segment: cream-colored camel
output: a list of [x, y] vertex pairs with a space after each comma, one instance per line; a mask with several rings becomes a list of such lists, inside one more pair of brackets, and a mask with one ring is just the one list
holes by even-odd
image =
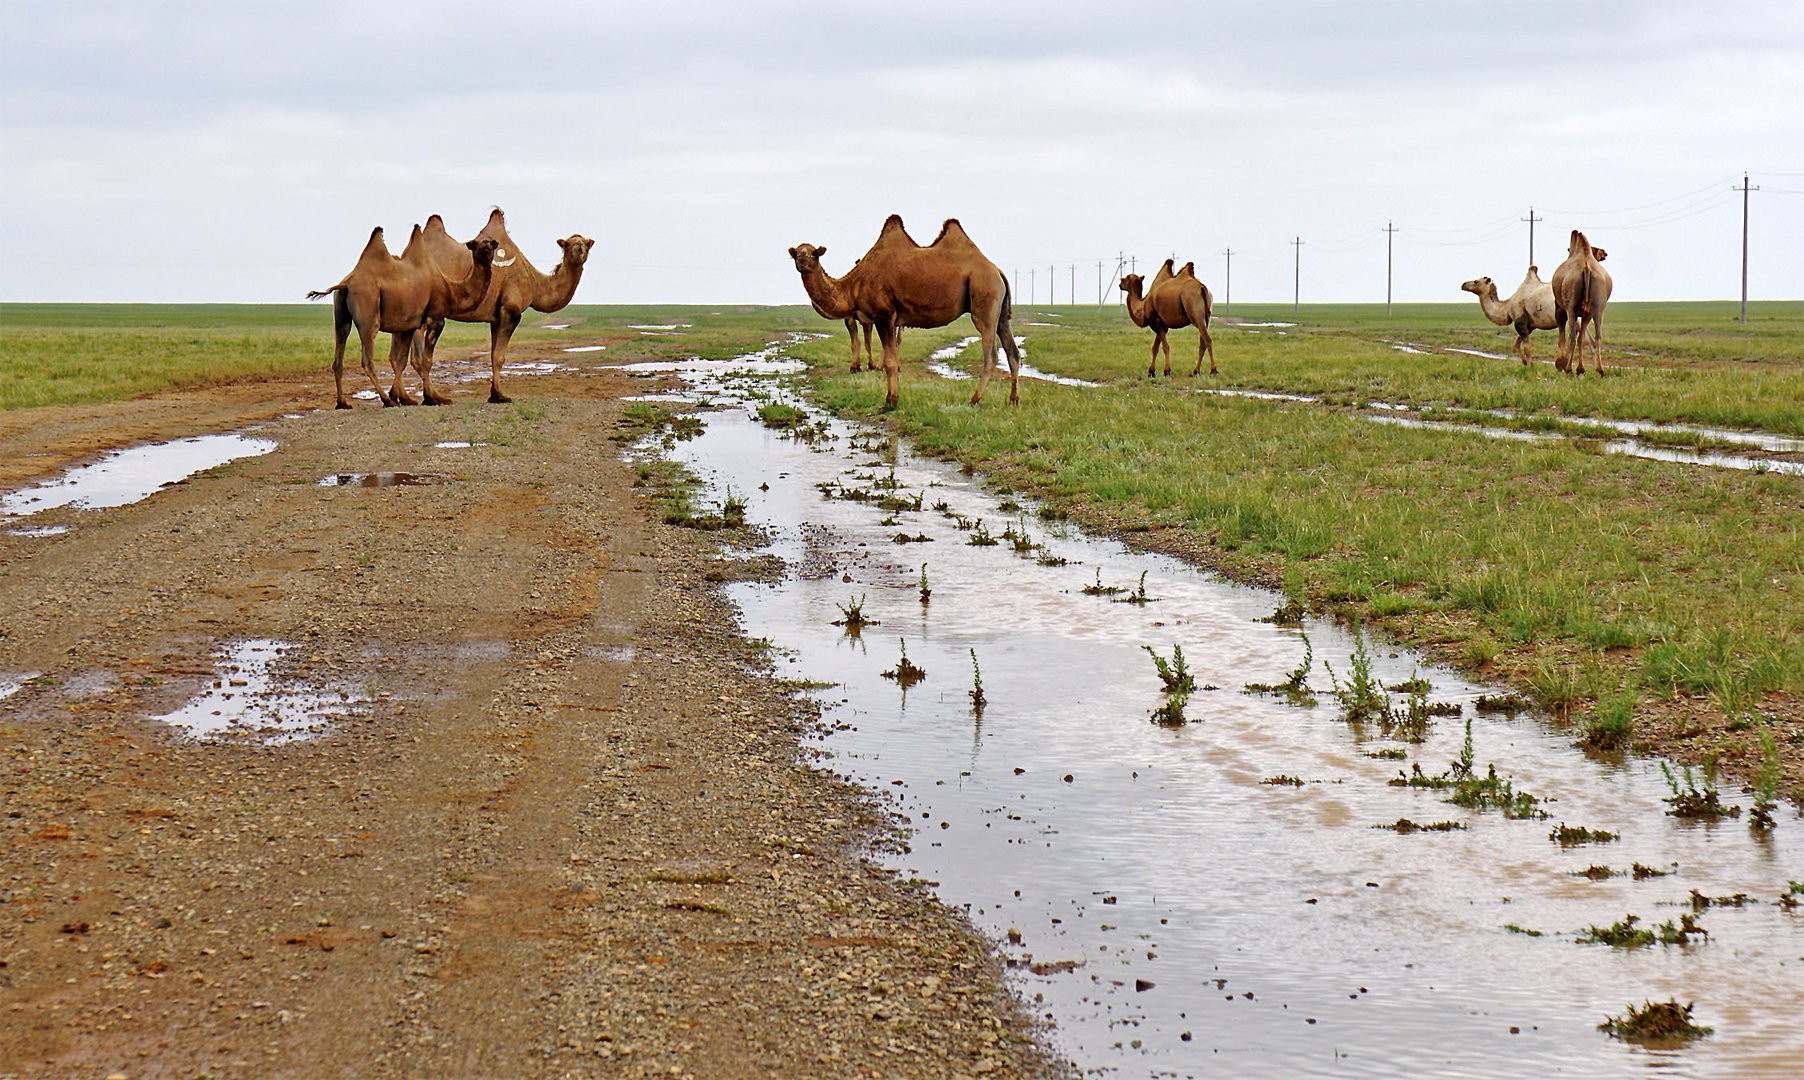
[[[562, 250], [561, 262], [549, 276], [537, 271], [506, 232], [503, 210], [495, 208], [476, 238], [495, 241], [494, 276], [485, 294], [472, 304], [458, 307], [430, 323], [420, 337], [420, 347], [414, 350], [414, 363], [422, 378], [427, 404], [444, 404], [451, 400], [432, 389], [429, 376], [435, 349], [447, 318], [460, 322], [487, 323], [491, 326], [491, 368], [490, 403], [505, 403], [512, 400], [500, 391], [499, 380], [507, 347], [526, 309], [554, 313], [569, 304], [578, 286], [593, 241], [578, 234], [556, 241]], [[435, 263], [448, 274], [457, 274], [469, 262], [465, 246], [448, 235], [441, 216], [433, 214], [424, 228], [424, 242]]]
[[1132, 273], [1120, 279], [1119, 288], [1125, 292], [1128, 314], [1136, 326], [1153, 328], [1155, 334], [1148, 375], [1155, 376], [1161, 348], [1164, 352], [1166, 377], [1172, 375], [1171, 356], [1167, 335], [1169, 331], [1193, 325], [1199, 330], [1199, 353], [1193, 376], [1200, 373], [1205, 353], [1210, 361], [1210, 374], [1218, 374], [1208, 323], [1212, 315], [1213, 294], [1194, 274], [1194, 263], [1189, 263], [1175, 275], [1171, 273], [1172, 260], [1168, 259], [1155, 276], [1153, 284], [1142, 298], [1143, 278]]
[[[401, 257], [390, 254], [381, 227], [374, 229], [353, 270], [333, 288], [307, 293], [309, 300], [331, 295], [334, 299], [336, 409], [351, 409], [343, 388], [343, 363], [346, 340], [353, 324], [359, 332], [362, 366], [384, 406], [417, 404], [402, 388], [402, 373], [416, 336], [433, 319], [441, 320], [448, 312], [477, 301], [489, 289], [497, 243], [483, 237], [466, 244], [467, 269], [450, 278], [427, 256], [417, 224]], [[394, 372], [392, 389], [385, 392], [376, 377], [372, 360], [375, 335], [382, 331], [393, 335], [389, 359]]]
[[904, 327], [932, 328], [946, 325], [968, 313], [981, 339], [983, 363], [971, 404], [980, 402], [994, 369], [998, 342], [1010, 359], [1010, 404], [1017, 404], [1020, 355], [1011, 330], [1012, 299], [1006, 276], [976, 248], [956, 219], [947, 219], [932, 245], [920, 246], [907, 233], [899, 215], [890, 215], [872, 248], [841, 278], [832, 278], [819, 264], [826, 249], [805, 243], [788, 249], [813, 306], [823, 317], [870, 320], [883, 346], [883, 367], [887, 378], [886, 409], [896, 408], [899, 396], [899, 339]]
[[1551, 283], [1556, 307], [1556, 320], [1560, 335], [1560, 351], [1556, 366], [1562, 371], [1574, 370], [1579, 376], [1584, 373], [1584, 346], [1585, 328], [1590, 327], [1594, 365], [1600, 377], [1604, 372], [1601, 357], [1601, 330], [1603, 315], [1612, 290], [1612, 276], [1600, 265], [1604, 252], [1594, 249], [1580, 231], [1572, 230], [1569, 244], [1569, 255], [1554, 272]]
[[1532, 358], [1530, 335], [1535, 330], [1553, 329], [1557, 325], [1552, 286], [1539, 277], [1537, 267], [1531, 265], [1518, 289], [1506, 300], [1499, 301], [1495, 284], [1491, 278], [1485, 277], [1464, 282], [1460, 288], [1477, 296], [1484, 315], [1492, 324], [1513, 326], [1517, 334], [1516, 352], [1524, 366], [1530, 366]]

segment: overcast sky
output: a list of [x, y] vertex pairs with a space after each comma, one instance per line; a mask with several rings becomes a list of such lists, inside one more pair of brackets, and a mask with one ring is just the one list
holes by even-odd
[[954, 215], [987, 254], [1044, 303], [1050, 265], [1060, 301], [1096, 299], [1098, 271], [1112, 276], [1116, 253], [1194, 260], [1222, 300], [1225, 250], [1231, 246], [1234, 300], [1290, 301], [1295, 237], [1300, 237], [1302, 301], [1383, 301], [1386, 221], [1394, 221], [1396, 299], [1463, 301], [1459, 281], [1488, 273], [1509, 292], [1528, 263], [1528, 209], [1537, 209], [1536, 259], [1549, 277], [1574, 226], [1608, 249], [1618, 299], [1735, 298], [1739, 284], [1742, 171], [1753, 173], [1751, 297], [1804, 299], [1804, 4], [1794, 0], [1452, 3], [1445, 0], [1138, 4], [813, 0], [651, 3], [425, 0], [0, 0], [0, 201], [10, 257], [0, 262], [0, 301], [295, 301], [346, 273], [373, 225], [384, 225], [397, 254], [411, 225], [438, 211], [465, 237], [499, 204], [527, 257], [549, 270], [558, 238], [577, 231], [598, 241], [576, 302], [805, 302], [786, 247], [804, 241], [828, 246], [827, 269], [843, 273], [895, 211], [923, 243]]

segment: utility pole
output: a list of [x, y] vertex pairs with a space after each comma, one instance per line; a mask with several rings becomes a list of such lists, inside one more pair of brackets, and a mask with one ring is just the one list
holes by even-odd
[[1075, 263], [1069, 266], [1070, 280], [1070, 290], [1069, 303], [1076, 306], [1075, 281]]
[[1231, 261], [1232, 251], [1230, 247], [1223, 252], [1226, 259], [1226, 280], [1224, 306], [1224, 314], [1231, 314]]
[[1037, 284], [1035, 279], [1036, 271], [1030, 267], [1030, 292], [1029, 303], [1032, 304], [1035, 302], [1034, 298], [1037, 291]]
[[1743, 213], [1740, 321], [1744, 324], [1748, 322], [1747, 307], [1748, 256], [1749, 246], [1749, 192], [1760, 188], [1749, 186], [1749, 175], [1744, 172], [1743, 184], [1739, 188], [1743, 195]]
[[1103, 306], [1103, 263], [1099, 259], [1097, 266], [1098, 305], [1099, 311]]
[[1049, 265], [1049, 296], [1048, 305], [1050, 306], [1056, 303], [1055, 273], [1056, 267]]
[[1018, 300], [1019, 292], [1019, 271], [1018, 267], [1013, 270], [1013, 294]]
[[1543, 222], [1546, 218], [1537, 218], [1533, 207], [1531, 206], [1527, 217], [1518, 220], [1525, 221], [1529, 224], [1529, 266], [1535, 266], [1534, 245], [1534, 226], [1538, 219]]
[[1300, 314], [1300, 247], [1304, 243], [1299, 236], [1292, 241], [1295, 254], [1294, 264], [1293, 301], [1293, 313]]
[[1398, 231], [1392, 222], [1388, 221], [1384, 230], [1387, 234], [1386, 310], [1388, 317], [1392, 312], [1392, 242], [1394, 233]]
[[1137, 257], [1130, 257], [1129, 261], [1130, 265], [1130, 273], [1137, 273]]

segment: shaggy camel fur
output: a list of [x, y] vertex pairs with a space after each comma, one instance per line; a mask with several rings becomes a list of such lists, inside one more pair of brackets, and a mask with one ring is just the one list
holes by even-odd
[[1208, 323], [1212, 315], [1213, 294], [1194, 274], [1194, 263], [1189, 263], [1175, 275], [1171, 273], [1172, 260], [1168, 259], [1155, 276], [1153, 284], [1142, 299], [1143, 278], [1132, 273], [1120, 279], [1119, 288], [1125, 292], [1128, 314], [1136, 326], [1153, 328], [1155, 334], [1148, 375], [1155, 376], [1161, 347], [1164, 351], [1166, 377], [1172, 374], [1171, 355], [1167, 335], [1169, 331], [1193, 325], [1199, 330], [1199, 353], [1193, 376], [1200, 373], [1205, 353], [1210, 361], [1210, 374], [1218, 374]]
[[823, 317], [868, 320], [875, 327], [883, 348], [883, 367], [887, 378], [886, 409], [896, 408], [899, 396], [899, 339], [903, 327], [933, 328], [945, 325], [968, 313], [981, 339], [983, 363], [971, 404], [980, 403], [994, 368], [999, 341], [1010, 362], [1010, 404], [1017, 404], [1020, 355], [1011, 330], [1012, 300], [1006, 276], [979, 251], [956, 219], [947, 219], [932, 245], [920, 246], [907, 233], [899, 215], [890, 215], [873, 247], [841, 278], [830, 277], [819, 264], [826, 249], [805, 243], [788, 249], [813, 306]]
[[[346, 340], [353, 323], [359, 332], [362, 366], [384, 406], [418, 404], [402, 389], [402, 372], [418, 332], [431, 321], [480, 298], [489, 288], [496, 248], [494, 240], [479, 238], [466, 244], [467, 269], [450, 278], [427, 256], [417, 224], [401, 257], [390, 254], [381, 227], [374, 229], [353, 270], [333, 288], [308, 292], [308, 300], [333, 295], [336, 345], [333, 364], [337, 409], [351, 409], [343, 388], [343, 363]], [[393, 334], [389, 359], [394, 372], [392, 389], [385, 392], [376, 377], [372, 360], [374, 338], [379, 331]]]
[[1601, 357], [1601, 329], [1603, 317], [1612, 289], [1612, 276], [1600, 265], [1604, 252], [1592, 247], [1581, 231], [1572, 230], [1568, 257], [1554, 272], [1551, 283], [1556, 309], [1556, 320], [1560, 335], [1560, 351], [1556, 366], [1562, 371], [1574, 370], [1580, 376], [1584, 373], [1584, 338], [1587, 325], [1591, 331], [1594, 366], [1600, 376], [1604, 373]]
[[[549, 276], [537, 271], [506, 232], [503, 210], [495, 208], [477, 237], [496, 242], [494, 275], [487, 292], [475, 302], [455, 309], [429, 323], [414, 354], [414, 363], [422, 378], [428, 404], [444, 404], [451, 400], [431, 389], [430, 374], [435, 348], [447, 317], [459, 322], [488, 323], [491, 328], [491, 378], [489, 402], [506, 403], [512, 400], [500, 390], [499, 379], [510, 339], [528, 308], [551, 314], [569, 305], [580, 281], [593, 241], [578, 234], [557, 241], [563, 253], [558, 266]], [[449, 274], [460, 273], [469, 258], [464, 246], [449, 235], [439, 214], [429, 217], [423, 235], [433, 261]]]

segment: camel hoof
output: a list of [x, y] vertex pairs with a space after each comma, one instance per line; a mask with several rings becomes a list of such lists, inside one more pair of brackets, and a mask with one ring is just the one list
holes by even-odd
[[418, 406], [420, 402], [405, 395], [396, 395], [394, 404], [398, 406]]
[[488, 401], [492, 404], [503, 404], [510, 403], [514, 400], [496, 389], [491, 391]]
[[354, 407], [348, 402], [340, 399], [335, 405], [334, 408], [338, 410], [349, 410]]
[[452, 399], [443, 396], [435, 395], [430, 395], [425, 398], [423, 403], [428, 406], [442, 406], [452, 404]]

